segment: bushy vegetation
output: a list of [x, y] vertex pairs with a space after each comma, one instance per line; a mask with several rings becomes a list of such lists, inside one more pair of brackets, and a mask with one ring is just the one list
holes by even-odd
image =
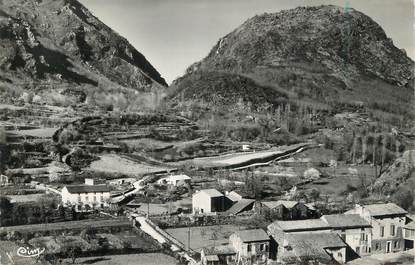
[[0, 219], [0, 226], [7, 226], [33, 224], [54, 222], [57, 220], [65, 220], [69, 214], [61, 207], [58, 208], [58, 202], [56, 198], [49, 196], [42, 196], [38, 201], [31, 203], [27, 204], [17, 203], [11, 203], [7, 197], [0, 197], [0, 211], [2, 212], [2, 216]]

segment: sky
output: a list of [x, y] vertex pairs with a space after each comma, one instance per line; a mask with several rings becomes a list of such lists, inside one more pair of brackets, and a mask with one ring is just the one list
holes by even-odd
[[393, 39], [395, 46], [405, 49], [411, 58], [415, 60], [414, 0], [80, 0], [94, 15], [129, 41], [136, 49], [144, 55], [169, 83], [178, 77], [182, 76], [187, 67], [205, 57], [220, 38], [232, 31], [250, 17], [267, 12], [271, 13], [300, 6], [308, 6], [326, 4], [332, 4], [342, 6], [349, 6], [368, 15], [382, 26], [388, 36]]

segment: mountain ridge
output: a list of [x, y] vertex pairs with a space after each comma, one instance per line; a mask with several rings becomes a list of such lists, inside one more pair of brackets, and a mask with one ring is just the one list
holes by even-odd
[[94, 91], [117, 90], [132, 96], [136, 92], [150, 92], [156, 90], [162, 90], [168, 85], [160, 74], [141, 53], [136, 50], [128, 41], [103, 23], [76, 0], [33, 0], [27, 1], [17, 0], [12, 2], [6, 1], [0, 2], [0, 33], [2, 50], [0, 54], [2, 58], [0, 62], [0, 79], [6, 87], [14, 85], [33, 92], [39, 92], [39, 87], [43, 86], [53, 90], [64, 90], [68, 87], [72, 88], [69, 94], [76, 93], [84, 93], [83, 100]]
[[[343, 104], [364, 106], [378, 112], [391, 113], [401, 115], [413, 107], [413, 70], [414, 62], [401, 50], [395, 47], [382, 28], [368, 16], [354, 9], [346, 10], [340, 6], [299, 7], [271, 14], [267, 13], [249, 19], [236, 29], [219, 40], [206, 57], [190, 66], [184, 75], [173, 82], [170, 88], [170, 98], [175, 106], [180, 105], [182, 101], [190, 101], [195, 99], [183, 97], [182, 93], [189, 89], [188, 81], [198, 75], [215, 75], [214, 72], [218, 72], [247, 77], [260, 84], [273, 87], [290, 95], [290, 101], [307, 104], [312, 101], [317, 105], [330, 105], [334, 109]], [[246, 97], [240, 93], [239, 98]], [[378, 113], [379, 118], [384, 114]], [[206, 101], [202, 97], [199, 101]]]

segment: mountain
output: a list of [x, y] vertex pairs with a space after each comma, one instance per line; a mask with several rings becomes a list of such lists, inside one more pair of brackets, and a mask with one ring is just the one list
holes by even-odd
[[87, 101], [96, 102], [108, 94], [124, 94], [127, 99], [142, 92], [150, 92], [156, 90], [164, 89], [167, 85], [165, 81], [157, 71], [140, 52], [135, 49], [127, 40], [119, 35], [96, 18], [81, 4], [75, 0], [0, 0], [0, 92], [4, 101], [13, 101], [23, 93], [31, 93], [38, 101], [52, 104], [56, 103], [64, 104], [58, 100], [78, 103]]
[[[406, 115], [413, 105], [413, 61], [407, 57], [405, 51], [398, 49], [380, 26], [369, 17], [353, 9], [347, 9], [331, 6], [301, 7], [272, 14], [264, 14], [253, 17], [232, 32], [220, 39], [210, 52], [207, 57], [189, 67], [184, 76], [174, 81], [170, 89], [170, 99], [174, 107], [187, 106], [197, 102], [210, 108], [215, 108], [216, 102], [209, 100], [213, 97], [220, 98], [229, 94], [228, 88], [232, 87], [232, 98], [227, 98], [227, 103], [246, 102], [255, 110], [258, 102], [281, 103], [275, 98], [284, 95], [295, 109], [300, 105], [312, 106], [317, 109], [335, 109], [345, 105], [359, 106], [364, 105], [380, 117], [386, 113], [394, 115]], [[244, 85], [239, 84], [242, 79], [244, 84], [256, 84], [254, 88], [246, 90]], [[243, 88], [238, 92], [233, 90], [237, 86]], [[216, 80], [213, 85], [208, 84], [211, 79]], [[251, 100], [257, 96], [265, 99]]]

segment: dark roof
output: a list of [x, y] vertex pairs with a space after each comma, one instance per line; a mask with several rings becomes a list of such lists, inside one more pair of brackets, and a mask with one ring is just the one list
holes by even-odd
[[248, 199], [241, 199], [241, 200], [235, 203], [231, 208], [226, 211], [226, 215], [227, 214], [235, 215], [240, 213], [244, 211], [248, 207], [253, 205], [255, 201], [256, 200]]
[[284, 200], [280, 200], [276, 201], [265, 201], [261, 203], [271, 209], [273, 209], [281, 205], [283, 205], [285, 208], [290, 209], [296, 206], [299, 203], [296, 201], [289, 201]]
[[387, 203], [385, 204], [377, 204], [367, 205], [363, 205], [361, 206], [370, 212], [371, 216], [380, 216], [399, 215], [404, 215], [408, 212], [397, 205], [393, 203]]
[[304, 233], [286, 234], [286, 238], [289, 243], [290, 244], [298, 246], [302, 245], [302, 243], [316, 247], [323, 248], [336, 248], [347, 247], [346, 243], [341, 239], [337, 233], [331, 233], [333, 232], [328, 233], [324, 232], [325, 233]]
[[371, 225], [364, 219], [359, 215], [357, 214], [347, 214], [349, 215], [341, 214], [334, 214], [332, 215], [324, 215], [322, 216], [322, 220], [326, 222], [330, 227], [335, 228], [343, 228], [362, 227], [371, 227]]
[[264, 230], [260, 229], [254, 229], [250, 230], [243, 230], [235, 232], [234, 234], [242, 240], [242, 242], [251, 242], [262, 241], [266, 241], [270, 240], [269, 236], [268, 235]]
[[216, 255], [206, 255], [205, 257], [207, 261], [219, 261], [219, 257]]
[[93, 193], [106, 192], [110, 192], [110, 188], [108, 186], [104, 185], [73, 185], [69, 186], [64, 186], [67, 188], [68, 192], [73, 194], [80, 193]]
[[287, 240], [288, 245], [292, 247], [296, 256], [300, 258], [308, 257], [312, 257], [321, 260], [331, 260], [331, 258], [326, 251], [326, 249], [335, 248], [333, 249], [348, 247], [339, 236], [335, 233], [310, 233], [308, 234], [290, 234], [286, 235], [285, 239]]

